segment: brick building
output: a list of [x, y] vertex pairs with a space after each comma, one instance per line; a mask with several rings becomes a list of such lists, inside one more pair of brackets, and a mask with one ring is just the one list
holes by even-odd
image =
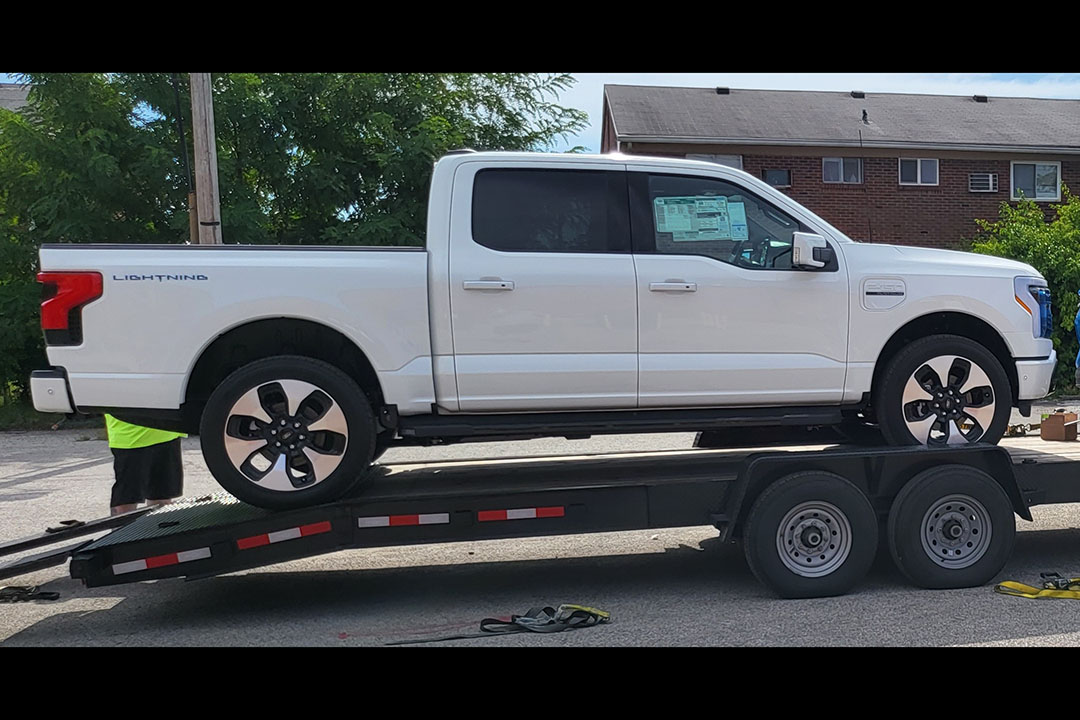
[[777, 187], [852, 237], [862, 241], [956, 248], [977, 233], [975, 218], [996, 219], [1001, 201], [1014, 201], [1021, 193], [1045, 206], [1050, 217], [1050, 204], [1060, 200], [1060, 183], [1080, 194], [1080, 100], [941, 96], [929, 95], [687, 88], [606, 85], [602, 124], [602, 151], [710, 160], [738, 167]]
[[27, 97], [29, 90], [29, 86], [16, 84], [4, 83], [0, 83], [0, 108], [4, 108], [10, 110], [16, 110], [27, 104]]

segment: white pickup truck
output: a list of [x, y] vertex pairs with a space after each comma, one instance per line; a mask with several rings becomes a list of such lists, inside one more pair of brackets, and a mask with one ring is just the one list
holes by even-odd
[[740, 170], [703, 162], [639, 157], [461, 152], [437, 161], [431, 183], [425, 247], [47, 245], [41, 249], [42, 319], [51, 369], [35, 372], [30, 382], [36, 409], [49, 412], [105, 411], [138, 423], [200, 434], [206, 463], [224, 488], [246, 502], [276, 509], [330, 501], [346, 493], [387, 446], [472, 440], [775, 425], [877, 424], [889, 444], [995, 443], [1005, 431], [1012, 406], [1030, 413], [1030, 401], [1047, 394], [1055, 363], [1047, 283], [1034, 268], [1019, 262], [959, 252], [857, 243], [777, 190]]

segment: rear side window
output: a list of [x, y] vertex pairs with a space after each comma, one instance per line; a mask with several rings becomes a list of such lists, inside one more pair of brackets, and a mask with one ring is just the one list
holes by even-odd
[[474, 242], [491, 249], [508, 252], [594, 253], [630, 252], [629, 219], [625, 173], [616, 171], [525, 169], [514, 168], [500, 169], [479, 170], [474, 179], [472, 210], [472, 230]]

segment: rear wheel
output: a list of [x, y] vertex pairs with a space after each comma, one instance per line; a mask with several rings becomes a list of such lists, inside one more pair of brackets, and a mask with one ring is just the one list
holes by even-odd
[[256, 506], [278, 509], [300, 507], [332, 501], [347, 493], [371, 462], [375, 445], [375, 421], [370, 405], [359, 386], [346, 374], [328, 363], [300, 356], [281, 356], [253, 362], [230, 374], [212, 394], [204, 410], [200, 428], [202, 450], [209, 469], [222, 486], [240, 500]]
[[867, 573], [875, 558], [878, 542], [877, 517], [867, 497], [851, 482], [833, 473], [809, 471], [789, 475], [775, 482], [763, 491], [751, 508], [743, 536], [744, 551], [750, 568], [760, 581], [780, 596], [788, 598], [826, 597], [846, 593]]
[[979, 442], [996, 444], [1005, 432], [1011, 411], [1011, 388], [1004, 370], [995, 356], [979, 343], [955, 335], [934, 335], [909, 344], [890, 361], [876, 391], [874, 402], [880, 429], [889, 444], [942, 446], [963, 445]]

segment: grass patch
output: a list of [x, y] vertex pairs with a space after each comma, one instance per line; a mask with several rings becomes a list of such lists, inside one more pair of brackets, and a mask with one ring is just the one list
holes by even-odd
[[32, 406], [17, 401], [5, 403], [0, 402], [0, 431], [21, 430], [40, 430], [49, 429], [56, 423], [64, 418], [63, 414], [42, 413], [35, 410]]
[[30, 403], [19, 400], [5, 400], [0, 394], [0, 431], [50, 430], [59, 422], [61, 428], [84, 428], [90, 430], [97, 428], [101, 428], [104, 434], [103, 419], [98, 416], [75, 415], [72, 419], [65, 420], [65, 415], [58, 413], [44, 413], [36, 411]]

